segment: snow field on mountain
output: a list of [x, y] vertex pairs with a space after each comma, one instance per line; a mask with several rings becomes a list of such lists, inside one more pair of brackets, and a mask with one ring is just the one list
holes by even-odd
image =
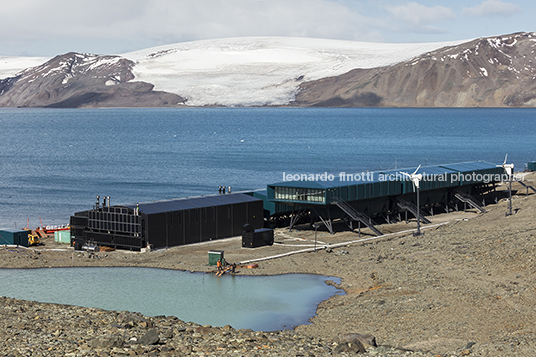
[[410, 59], [420, 54], [446, 46], [456, 45], [466, 41], [431, 43], [391, 44], [305, 38], [271, 37], [247, 37], [197, 41], [173, 44], [122, 54], [125, 58], [135, 61], [134, 73], [137, 80], [148, 82], [155, 85], [155, 89], [175, 93], [188, 99], [187, 105], [196, 106], [213, 105], [236, 106], [284, 105], [293, 100], [301, 82], [339, 75], [356, 68], [371, 68], [389, 65]]

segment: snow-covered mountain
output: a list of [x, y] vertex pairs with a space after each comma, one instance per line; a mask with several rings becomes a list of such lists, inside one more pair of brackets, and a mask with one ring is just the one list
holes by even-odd
[[[214, 105], [239, 106], [286, 105], [293, 101], [300, 85], [304, 82], [343, 74], [355, 68], [371, 68], [390, 65], [406, 60], [428, 51], [464, 42], [400, 44], [370, 43], [306, 38], [266, 37], [247, 37], [198, 41], [174, 44], [123, 54], [119, 56], [101, 56], [72, 53], [58, 56], [44, 63], [42, 58], [17, 58], [1, 57], [5, 64], [0, 64], [0, 106], [135, 106], [173, 106], [177, 105], [206, 106]], [[122, 77], [118, 80], [116, 71], [121, 71]], [[144, 95], [150, 95], [150, 99], [140, 100]]]
[[446, 43], [402, 44], [385, 44], [302, 38], [258, 37], [197, 41], [164, 46], [114, 56], [71, 53], [57, 56], [39, 65], [19, 70], [26, 65], [38, 63], [38, 59], [0, 57], [0, 75], [6, 75], [0, 82], [0, 106], [47, 107], [119, 107], [236, 106], [361, 106], [466, 107], [472, 106], [503, 107], [511, 106], [536, 107], [536, 33], [517, 33], [472, 40]]
[[246, 37], [198, 41], [174, 44], [128, 53], [120, 55], [135, 62], [133, 72], [137, 80], [154, 84], [156, 90], [174, 93], [187, 99], [186, 105], [202, 106], [207, 105], [242, 106], [286, 105], [293, 101], [301, 83], [327, 77], [340, 75], [356, 68], [372, 68], [390, 65], [410, 59], [423, 53], [447, 46], [459, 44], [465, 41], [434, 43], [390, 44], [304, 38], [270, 37]]
[[104, 56], [74, 53], [68, 53], [53, 58], [41, 65], [23, 70], [12, 77], [0, 80], [0, 106], [13, 107], [111, 107], [169, 106], [183, 103], [184, 99], [177, 95], [170, 93], [152, 91], [154, 85], [140, 81], [133, 81], [134, 77], [132, 73], [133, 62], [119, 56]]
[[431, 51], [394, 65], [368, 69], [355, 69], [343, 75], [304, 83], [301, 87], [294, 104], [304, 106], [350, 106], [427, 107], [536, 107], [536, 33], [516, 33], [514, 34], [477, 39], [461, 44]]

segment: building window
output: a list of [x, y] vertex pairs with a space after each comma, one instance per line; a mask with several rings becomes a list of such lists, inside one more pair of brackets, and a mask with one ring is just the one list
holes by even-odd
[[319, 189], [302, 188], [280, 187], [274, 187], [274, 199], [281, 200], [306, 202], [325, 203], [325, 190]]

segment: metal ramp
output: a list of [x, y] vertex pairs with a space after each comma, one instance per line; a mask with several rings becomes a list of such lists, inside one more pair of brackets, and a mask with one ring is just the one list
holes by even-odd
[[364, 214], [357, 211], [347, 203], [337, 198], [334, 198], [332, 204], [336, 205], [352, 219], [356, 221], [361, 222], [374, 232], [378, 237], [384, 234], [374, 226], [374, 223], [371, 218]]
[[527, 193], [529, 189], [533, 191], [535, 193], [536, 193], [536, 189], [532, 186], [524, 183], [523, 181], [519, 179], [514, 176], [513, 175], [514, 180], [519, 183], [526, 188], [527, 188]]
[[487, 212], [477, 200], [473, 197], [469, 195], [462, 193], [454, 191], [452, 191], [452, 192], [456, 198], [462, 202], [469, 204], [471, 206], [476, 209], [481, 213], [485, 213]]
[[[417, 211], [418, 209], [416, 205], [412, 203], [403, 200], [397, 199], [396, 201], [399, 208], [409, 211], [416, 217], [417, 217]], [[419, 210], [419, 214], [420, 220], [424, 223], [428, 224], [432, 223], [431, 221], [426, 218], [423, 212]]]

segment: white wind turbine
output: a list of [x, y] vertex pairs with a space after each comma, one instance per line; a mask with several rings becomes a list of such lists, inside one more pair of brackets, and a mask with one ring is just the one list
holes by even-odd
[[509, 177], [509, 208], [507, 214], [506, 212], [507, 217], [508, 215], [512, 215], [512, 180], [513, 174], [514, 164], [507, 164], [507, 158], [508, 154], [506, 154], [505, 159], [502, 165], [497, 165], [497, 167], [502, 167], [506, 173]]
[[420, 182], [422, 179], [422, 174], [417, 174], [418, 170], [420, 169], [421, 165], [419, 165], [417, 169], [411, 174], [409, 174], [405, 172], [400, 172], [408, 177], [412, 181], [416, 191], [417, 195], [417, 230], [414, 234], [414, 236], [417, 236], [422, 234], [420, 230], [420, 211], [419, 192]]

